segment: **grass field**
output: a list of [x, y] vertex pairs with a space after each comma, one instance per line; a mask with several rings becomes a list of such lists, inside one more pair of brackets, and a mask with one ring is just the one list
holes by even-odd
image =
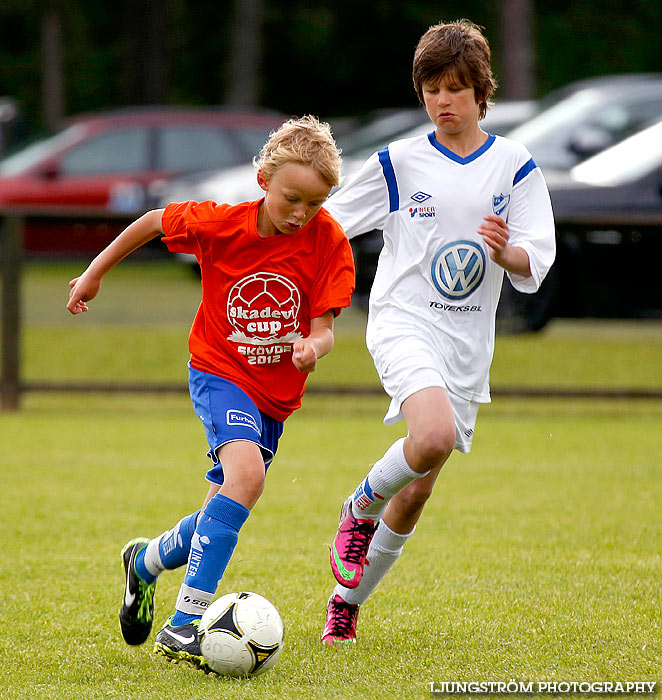
[[[140, 382], [185, 382], [188, 330], [200, 298], [200, 284], [184, 265], [128, 263], [118, 266], [104, 281], [100, 295], [90, 304], [91, 312], [74, 318], [65, 311], [69, 279], [82, 272], [85, 264], [27, 265], [24, 288], [24, 379], [28, 381], [95, 381], [113, 379]], [[553, 321], [541, 334], [498, 337], [492, 373], [492, 386], [553, 387], [624, 387], [662, 390], [662, 320], [642, 322], [579, 322]], [[378, 386], [378, 380], [364, 342], [365, 315], [352, 310], [343, 312], [336, 323], [336, 349], [310, 378], [310, 385], [351, 384]]]
[[[327, 553], [341, 502], [367, 468], [403, 430], [381, 426], [385, 398], [308, 396], [301, 411], [290, 419], [263, 496], [241, 533], [239, 546], [218, 591], [255, 590], [275, 602], [286, 624], [286, 649], [274, 670], [257, 679], [233, 681], [203, 674], [152, 655], [150, 643], [134, 650], [120, 640], [117, 615], [124, 585], [118, 550], [133, 535], [157, 535], [200, 504], [205, 466], [203, 437], [185, 395], [158, 396], [33, 393], [24, 396], [22, 412], [0, 415], [0, 476], [3, 482], [1, 580], [0, 698], [160, 698], [336, 698], [341, 699], [429, 698], [429, 683], [447, 681], [662, 680], [662, 576], [660, 503], [662, 499], [662, 401], [525, 400], [499, 399], [481, 410], [472, 453], [451, 458], [418, 529], [397, 565], [360, 614], [358, 643], [353, 649], [327, 650], [319, 642], [325, 604], [332, 586]], [[84, 318], [67, 318], [62, 311], [70, 265], [28, 270], [24, 292], [26, 322], [23, 349], [26, 379], [34, 380], [91, 379], [182, 381], [187, 325], [196, 294], [195, 282], [169, 266], [135, 274], [129, 265], [103, 284], [107, 293]], [[662, 387], [662, 333], [658, 324], [558, 324], [541, 335], [499, 338], [493, 380], [495, 384]], [[338, 346], [313, 381], [370, 384], [376, 380], [362, 348], [360, 316], [349, 314], [338, 330]], [[156, 626], [171, 612], [181, 579], [179, 572], [165, 572], [157, 588]]]

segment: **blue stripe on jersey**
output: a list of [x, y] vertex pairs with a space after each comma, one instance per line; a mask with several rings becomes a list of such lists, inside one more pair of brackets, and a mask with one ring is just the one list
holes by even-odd
[[538, 166], [532, 158], [520, 168], [515, 175], [513, 182], [513, 187], [517, 184], [522, 180], [532, 171]]
[[399, 196], [396, 177], [390, 157], [388, 146], [378, 152], [379, 161], [380, 161], [386, 181], [389, 195], [389, 213], [399, 210]]
[[489, 134], [485, 143], [474, 152], [466, 157], [461, 157], [441, 144], [436, 138], [435, 132], [433, 131], [428, 134], [428, 139], [433, 147], [434, 147], [447, 157], [459, 164], [467, 164], [473, 161], [487, 151], [494, 143], [496, 136]]

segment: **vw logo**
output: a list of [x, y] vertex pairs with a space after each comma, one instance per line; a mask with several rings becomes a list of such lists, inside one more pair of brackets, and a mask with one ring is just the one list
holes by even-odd
[[431, 276], [433, 284], [439, 293], [444, 297], [451, 300], [460, 300], [465, 298], [473, 292], [482, 282], [485, 272], [486, 261], [484, 252], [480, 246], [474, 242], [462, 240], [451, 243], [441, 248], [433, 258], [431, 266]]

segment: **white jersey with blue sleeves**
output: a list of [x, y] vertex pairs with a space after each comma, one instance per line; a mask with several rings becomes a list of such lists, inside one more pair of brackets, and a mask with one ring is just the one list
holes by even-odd
[[488, 247], [477, 232], [485, 214], [497, 214], [507, 220], [511, 244], [522, 248], [528, 253], [532, 275], [526, 278], [510, 275], [514, 287], [523, 292], [536, 292], [555, 258], [555, 233], [550, 197], [542, 174], [524, 145], [490, 134], [484, 144], [470, 156], [461, 158], [441, 145], [433, 133], [394, 142], [371, 157], [348, 183], [328, 200], [326, 208], [340, 222], [349, 238], [374, 229], [383, 229], [384, 243], [371, 293], [367, 338], [368, 347], [380, 370], [380, 345], [401, 338], [405, 348], [408, 335], [424, 341], [433, 349], [448, 389], [469, 400], [489, 402], [489, 369], [493, 356], [496, 311], [505, 270], [491, 260]]

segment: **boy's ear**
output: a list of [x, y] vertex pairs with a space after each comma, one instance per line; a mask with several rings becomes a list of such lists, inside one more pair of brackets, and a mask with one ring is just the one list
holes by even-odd
[[265, 191], [268, 191], [268, 185], [269, 183], [264, 174], [262, 170], [261, 169], [257, 171], [257, 180], [259, 187]]

